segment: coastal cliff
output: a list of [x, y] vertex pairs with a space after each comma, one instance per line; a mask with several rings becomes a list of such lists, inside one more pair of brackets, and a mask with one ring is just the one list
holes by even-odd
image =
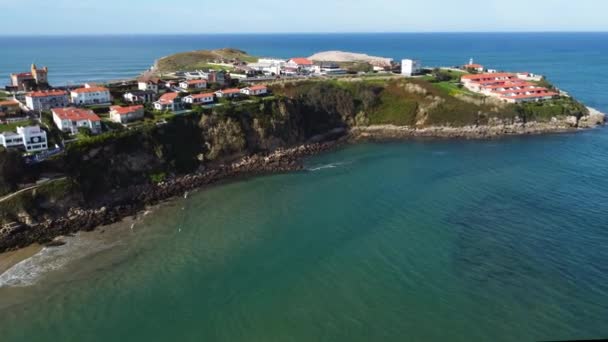
[[449, 137], [486, 138], [504, 135], [558, 132], [590, 127], [604, 122], [604, 116], [587, 108], [572, 98], [564, 97], [549, 103], [508, 105], [422, 80], [397, 79], [351, 79], [278, 83], [271, 85], [273, 96], [207, 109], [169, 118], [164, 125], [149, 124], [137, 129], [112, 131], [72, 143], [63, 154], [30, 168], [13, 169], [19, 162], [14, 154], [4, 151], [0, 152], [1, 180], [5, 194], [16, 190], [16, 186], [38, 178], [44, 173], [53, 172], [63, 176], [0, 201], [0, 219], [6, 226], [0, 230], [0, 252], [25, 246], [34, 242], [47, 243], [57, 236], [114, 222], [142, 210], [146, 207], [196, 188], [232, 178], [267, 173], [292, 171], [302, 169], [301, 157], [325, 151], [343, 142], [361, 140], [412, 137]]

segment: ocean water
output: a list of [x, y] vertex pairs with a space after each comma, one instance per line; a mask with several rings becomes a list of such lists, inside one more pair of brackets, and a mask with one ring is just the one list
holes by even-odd
[[[608, 332], [608, 131], [602, 128], [584, 132], [483, 141], [423, 140], [356, 145], [306, 160], [306, 171], [255, 178], [218, 186], [169, 202], [126, 222], [70, 238], [67, 247], [45, 250], [0, 275], [0, 341], [11, 341], [528, 341], [607, 338]], [[435, 36], [446, 44], [445, 60], [468, 58], [470, 53], [449, 48], [463, 43], [472, 50], [482, 50], [496, 38], [521, 42], [502, 52], [487, 53], [483, 59], [561, 78], [557, 83], [599, 109], [608, 110], [604, 87], [608, 66], [603, 55], [607, 35], [597, 34], [531, 35], [452, 35], [460, 44], [450, 42], [449, 35]], [[386, 35], [383, 47], [364, 52], [391, 56], [401, 54], [402, 44]], [[279, 55], [285, 37], [276, 36], [275, 44], [243, 47], [257, 54]], [[298, 50], [348, 49], [348, 37], [334, 36], [335, 48], [325, 42]], [[433, 56], [441, 49], [431, 47], [432, 35], [423, 35], [430, 46], [418, 46], [416, 56]], [[527, 50], [537, 48], [547, 52], [543, 57]], [[374, 34], [358, 37], [362, 43]], [[261, 42], [269, 36], [252, 36]]]

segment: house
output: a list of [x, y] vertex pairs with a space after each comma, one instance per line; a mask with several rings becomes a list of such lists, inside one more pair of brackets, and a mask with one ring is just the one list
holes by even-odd
[[144, 109], [143, 105], [136, 105], [130, 106], [125, 107], [121, 106], [110, 106], [110, 119], [111, 121], [123, 124], [143, 119], [144, 115]]
[[21, 109], [20, 104], [18, 101], [14, 100], [8, 100], [4, 101], [0, 101], [0, 118], [15, 116], [19, 115], [21, 113]]
[[151, 91], [158, 94], [159, 86], [161, 82], [159, 78], [153, 78], [155, 77], [151, 78], [143, 78], [138, 80], [138, 89], [142, 91]]
[[79, 105], [85, 105], [102, 104], [111, 103], [111, 97], [109, 89], [103, 87], [87, 84], [86, 83], [85, 87], [72, 90], [70, 94], [72, 103]]
[[22, 148], [27, 152], [37, 152], [49, 149], [48, 148], [48, 143], [46, 131], [42, 130], [39, 126], [25, 126], [23, 127], [17, 127], [17, 132], [5, 132], [0, 134], [0, 144], [6, 148]]
[[183, 81], [179, 83], [180, 88], [184, 90], [192, 90], [205, 89], [207, 86], [207, 81], [203, 79], [198, 79], [196, 80], [189, 80]]
[[268, 89], [266, 86], [262, 85], [257, 85], [248, 87], [242, 89], [239, 91], [243, 94], [251, 96], [258, 96], [265, 95], [268, 93]]
[[541, 75], [537, 75], [532, 73], [526, 72], [518, 72], [516, 74], [518, 78], [526, 81], [533, 81], [538, 82], [542, 80], [543, 80], [544, 77]]
[[51, 90], [47, 91], [39, 91], [33, 92], [26, 94], [25, 98], [26, 102], [26, 106], [31, 110], [38, 111], [50, 110], [52, 108], [65, 107], [69, 105], [69, 101], [68, 92], [61, 90]]
[[195, 94], [187, 96], [183, 98], [183, 102], [191, 104], [206, 104], [213, 103], [215, 98], [213, 93], [204, 93], [200, 94]]
[[101, 119], [92, 111], [87, 109], [71, 107], [66, 108], [53, 108], [51, 111], [53, 115], [53, 121], [60, 130], [73, 134], [77, 133], [79, 128], [89, 128], [92, 134], [97, 134], [101, 133]]
[[154, 101], [155, 99], [156, 94], [154, 91], [148, 90], [136, 90], [134, 91], [129, 91], [122, 95], [126, 102], [134, 103], [150, 103]]
[[463, 65], [463, 69], [466, 70], [472, 70], [478, 72], [484, 72], [484, 66], [479, 64], [474, 63], [474, 60], [471, 58], [468, 64]]
[[221, 86], [225, 85], [229, 80], [230, 82], [230, 76], [227, 72], [222, 70], [218, 71], [216, 71], [210, 70], [206, 75], [206, 80], [210, 83], [216, 83], [220, 85]]
[[347, 71], [346, 70], [341, 68], [339, 64], [330, 62], [322, 62], [318, 65], [315, 65], [314, 72], [323, 75], [342, 75], [347, 73]]
[[412, 76], [420, 73], [422, 69], [421, 62], [418, 60], [407, 59], [403, 59], [401, 65], [401, 74], [407, 77], [411, 77]]
[[314, 63], [310, 60], [306, 58], [291, 58], [293, 59], [289, 59], [285, 65], [286, 68], [296, 69], [300, 71], [310, 71], [314, 68]]
[[216, 91], [215, 93], [216, 97], [221, 98], [225, 97], [226, 98], [231, 98], [238, 97], [241, 93], [240, 89], [236, 88], [229, 88], [231, 89], [227, 89]]
[[158, 101], [154, 102], [154, 109], [161, 111], [170, 111], [174, 112], [182, 109], [182, 105], [181, 100], [178, 93], [170, 92], [171, 93], [166, 93], [161, 96]]
[[21, 91], [25, 91], [42, 88], [48, 87], [48, 68], [46, 67], [40, 68], [42, 69], [37, 68], [35, 64], [31, 64], [30, 72], [16, 73], [10, 75], [11, 82], [11, 86]]
[[466, 88], [471, 91], [495, 98], [508, 103], [517, 103], [541, 101], [551, 99], [559, 95], [559, 94], [530, 82], [520, 79], [517, 75], [510, 73], [485, 73], [487, 74], [465, 75], [461, 77], [461, 81]]

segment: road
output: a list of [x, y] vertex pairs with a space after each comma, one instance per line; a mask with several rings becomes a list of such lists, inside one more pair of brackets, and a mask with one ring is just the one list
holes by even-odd
[[59, 178], [51, 179], [40, 183], [30, 187], [24, 188], [0, 198], [0, 203], [1, 203], [10, 199], [22, 193], [36, 189], [42, 186], [56, 181], [63, 180], [67, 179], [67, 177], [61, 177]]

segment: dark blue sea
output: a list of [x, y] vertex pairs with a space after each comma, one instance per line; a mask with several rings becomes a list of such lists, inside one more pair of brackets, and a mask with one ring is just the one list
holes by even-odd
[[[602, 128], [565, 134], [513, 137], [487, 141], [433, 140], [359, 144], [307, 159], [304, 171], [244, 180], [212, 187], [166, 203], [116, 225], [66, 238], [67, 245], [57, 248], [45, 248], [0, 275], [0, 341], [297, 341], [547, 341], [608, 338], [608, 130]], [[233, 46], [257, 55], [285, 57], [310, 54], [322, 50], [349, 50], [396, 58], [417, 57], [427, 65], [456, 65], [473, 57], [490, 67], [541, 73], [589, 105], [608, 112], [608, 34], [440, 34], [155, 36], [50, 38], [0, 38], [0, 73], [24, 69], [31, 62], [49, 66], [54, 84], [132, 77], [161, 56], [179, 51]]]

